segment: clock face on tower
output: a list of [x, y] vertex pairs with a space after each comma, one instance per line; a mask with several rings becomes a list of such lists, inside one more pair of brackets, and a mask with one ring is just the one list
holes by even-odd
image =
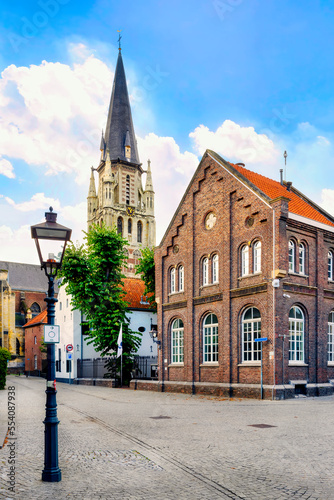
[[127, 207], [126, 211], [127, 215], [131, 216], [135, 214], [134, 213], [135, 211], [133, 207]]

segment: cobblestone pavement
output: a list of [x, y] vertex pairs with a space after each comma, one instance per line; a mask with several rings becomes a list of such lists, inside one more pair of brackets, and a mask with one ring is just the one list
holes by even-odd
[[54, 499], [115, 499], [119, 500], [216, 499], [311, 499], [334, 500], [334, 397], [308, 399], [302, 398], [285, 401], [259, 401], [136, 391], [117, 389], [59, 384], [57, 394], [59, 425], [59, 464], [62, 471], [62, 481], [58, 483], [45, 483], [41, 481], [44, 457], [45, 380], [10, 376], [7, 380], [7, 386], [14, 386], [16, 395], [16, 433], [15, 494], [9, 490], [9, 442], [3, 446], [7, 425], [7, 390], [0, 392], [0, 499]]

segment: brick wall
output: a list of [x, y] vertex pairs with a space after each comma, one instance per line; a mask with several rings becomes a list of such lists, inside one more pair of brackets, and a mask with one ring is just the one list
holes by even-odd
[[[161, 245], [155, 252], [156, 274], [156, 294], [158, 301], [158, 325], [159, 337], [162, 343], [159, 359], [159, 381], [167, 386], [167, 382], [191, 382], [193, 391], [196, 383], [251, 384], [260, 384], [260, 363], [244, 363], [242, 357], [242, 343], [241, 320], [243, 312], [249, 307], [256, 307], [261, 313], [261, 336], [269, 338], [263, 345], [263, 383], [272, 386], [283, 383], [283, 370], [285, 382], [298, 380], [316, 384], [325, 383], [334, 376], [334, 367], [327, 365], [327, 320], [329, 312], [334, 308], [334, 283], [329, 283], [327, 277], [327, 249], [334, 246], [334, 234], [315, 227], [288, 219], [288, 199], [284, 197], [273, 200], [262, 198], [206, 154], [202, 160], [190, 184]], [[289, 338], [284, 339], [284, 369], [283, 364], [283, 336], [289, 333], [289, 309], [297, 304], [305, 313], [305, 362], [294, 366], [289, 363]], [[203, 363], [203, 320], [208, 313], [214, 313], [218, 319], [218, 363]], [[172, 364], [171, 341], [171, 324], [176, 317], [182, 319], [184, 326], [184, 363], [179, 365]], [[306, 265], [305, 276], [288, 272], [288, 243], [290, 238], [294, 239], [297, 248], [301, 242], [306, 246]], [[219, 255], [219, 283], [203, 286], [202, 259], [207, 257], [210, 263], [214, 254]], [[184, 291], [170, 294], [170, 271], [173, 266], [177, 270], [179, 265], [185, 266]], [[261, 241], [261, 272], [253, 274], [253, 249], [255, 241]], [[248, 244], [250, 273], [246, 276], [241, 276], [241, 248]], [[278, 289], [271, 286], [274, 269], [286, 271]], [[206, 216], [212, 212], [216, 215], [216, 223], [210, 230], [205, 227]], [[244, 389], [244, 393], [253, 394], [253, 390]]]

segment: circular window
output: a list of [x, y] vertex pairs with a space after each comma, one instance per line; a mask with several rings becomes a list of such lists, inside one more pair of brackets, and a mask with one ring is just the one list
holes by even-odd
[[145, 330], [145, 327], [142, 327], [142, 326], [138, 328], [138, 331], [142, 333], [145, 332], [146, 328]]
[[254, 222], [254, 218], [252, 217], [247, 217], [245, 222], [246, 226], [250, 227], [253, 226]]
[[213, 228], [216, 223], [217, 219], [216, 215], [212, 212], [211, 212], [206, 216], [205, 221], [205, 228], [209, 230]]
[[179, 246], [177, 245], [176, 244], [173, 248], [173, 253], [176, 254], [179, 252]]

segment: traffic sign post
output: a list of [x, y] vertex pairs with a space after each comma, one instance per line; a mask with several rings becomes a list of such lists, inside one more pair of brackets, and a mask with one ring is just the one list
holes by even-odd
[[268, 340], [268, 338], [266, 337], [261, 337], [263, 338], [254, 339], [254, 342], [261, 342], [261, 401], [263, 398], [263, 352], [262, 348], [263, 342]]
[[71, 384], [71, 379], [72, 363], [73, 355], [72, 350], [73, 352], [73, 346], [72, 344], [68, 344], [66, 347], [66, 360], [68, 364], [69, 370], [68, 369], [69, 377], [69, 384]]

